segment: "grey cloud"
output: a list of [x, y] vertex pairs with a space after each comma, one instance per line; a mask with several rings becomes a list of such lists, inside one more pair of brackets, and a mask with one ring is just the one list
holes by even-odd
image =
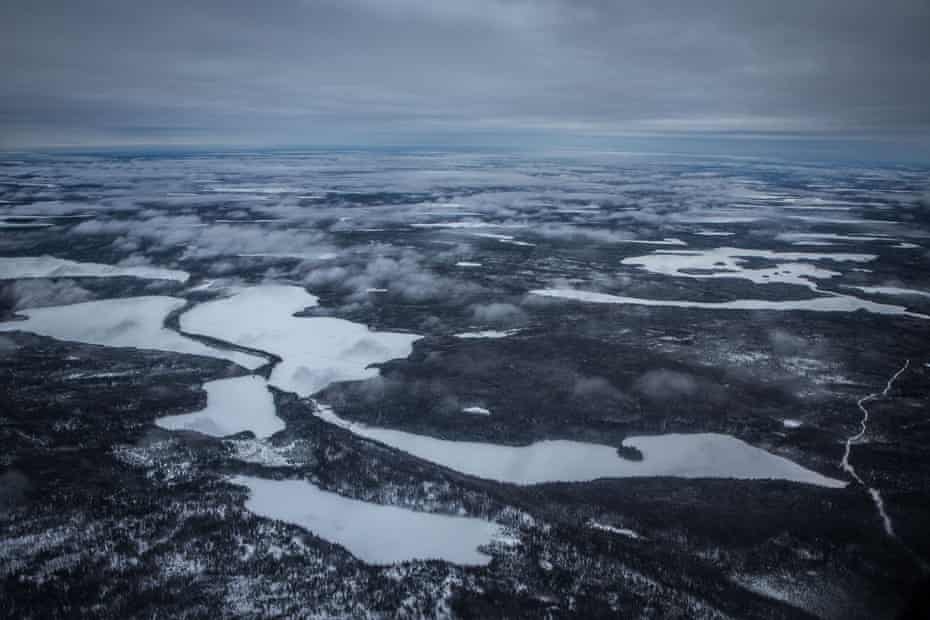
[[849, 0], [843, 3], [819, 0], [748, 3], [735, 0], [606, 2], [602, 0], [478, 0], [443, 4], [421, 0], [283, 0], [268, 6], [244, 0], [131, 4], [110, 0], [58, 1], [35, 3], [7, 2], [0, 5], [0, 53], [5, 59], [0, 89], [1, 134], [9, 144], [62, 143], [304, 143], [394, 141], [400, 136], [440, 139], [452, 132], [499, 134], [511, 131], [555, 131], [597, 136], [619, 132], [742, 131], [759, 132], [921, 133], [925, 138], [930, 124], [930, 38], [930, 6], [923, 0]]

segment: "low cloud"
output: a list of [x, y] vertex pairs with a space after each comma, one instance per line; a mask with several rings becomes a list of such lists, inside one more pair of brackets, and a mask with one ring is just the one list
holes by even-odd
[[[330, 288], [340, 292], [353, 302], [368, 302], [371, 289], [383, 290], [408, 302], [415, 303], [430, 301], [461, 303], [470, 296], [480, 293], [481, 287], [472, 283], [440, 275], [432, 271], [415, 250], [399, 249], [388, 246], [377, 246], [375, 255], [371, 256], [364, 262], [359, 261], [347, 264], [317, 267], [305, 273], [303, 280], [310, 288]], [[361, 255], [355, 258], [365, 258]]]
[[473, 320], [479, 323], [498, 326], [510, 326], [521, 325], [525, 323], [527, 319], [526, 313], [519, 307], [509, 303], [494, 302], [487, 304], [480, 304], [472, 306], [471, 311]]
[[0, 289], [0, 298], [4, 299], [7, 305], [15, 310], [80, 303], [94, 299], [93, 293], [81, 287], [72, 280], [27, 279], [13, 282]]
[[651, 400], [663, 402], [671, 401], [695, 395], [698, 391], [698, 382], [689, 374], [667, 369], [659, 369], [646, 372], [635, 381], [634, 388], [640, 393]]
[[598, 401], [605, 400], [620, 401], [627, 400], [626, 396], [606, 379], [602, 377], [577, 377], [573, 390], [573, 396], [579, 399]]

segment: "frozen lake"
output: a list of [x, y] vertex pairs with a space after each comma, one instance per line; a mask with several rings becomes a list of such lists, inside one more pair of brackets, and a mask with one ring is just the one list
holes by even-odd
[[274, 368], [269, 382], [276, 387], [307, 397], [336, 381], [361, 380], [376, 376], [379, 370], [368, 366], [407, 356], [412, 352], [412, 343], [421, 337], [413, 334], [370, 331], [365, 325], [329, 317], [294, 317], [294, 313], [317, 304], [317, 298], [299, 287], [284, 285], [264, 285], [244, 289], [230, 297], [197, 305], [179, 318], [183, 330], [275, 354], [283, 360]]
[[406, 432], [354, 423], [339, 417], [329, 407], [317, 406], [317, 415], [326, 421], [347, 429], [357, 435], [377, 441], [417, 457], [472, 476], [503, 482], [525, 485], [552, 482], [581, 482], [599, 478], [658, 477], [754, 479], [777, 479], [835, 488], [847, 486], [845, 482], [829, 478], [730, 436], [715, 433], [671, 434], [628, 438], [623, 444], [637, 449], [645, 456], [640, 462], [621, 458], [614, 447], [566, 440], [544, 440], [525, 446], [511, 446], [478, 442], [445, 440]]
[[273, 399], [263, 378], [256, 376], [245, 376], [208, 382], [203, 386], [207, 393], [207, 406], [202, 410], [186, 414], [161, 417], [155, 422], [159, 427], [171, 430], [189, 430], [216, 437], [223, 437], [248, 430], [254, 433], [257, 438], [266, 438], [285, 428], [284, 421], [277, 417]]
[[248, 369], [254, 369], [266, 363], [266, 359], [244, 353], [213, 348], [179, 334], [165, 327], [164, 320], [171, 312], [181, 308], [187, 303], [184, 299], [166, 296], [144, 296], [116, 299], [110, 299], [66, 305], [24, 310], [18, 313], [27, 316], [26, 320], [0, 323], [0, 331], [25, 331], [61, 340], [116, 347], [128, 347], [176, 352], [230, 360]]
[[364, 502], [323, 490], [309, 482], [301, 480], [272, 480], [238, 475], [230, 481], [249, 488], [250, 496], [245, 505], [248, 510], [260, 516], [279, 520], [304, 528], [319, 537], [342, 546], [359, 559], [370, 564], [389, 564], [414, 560], [436, 559], [464, 565], [487, 565], [491, 557], [478, 549], [504, 533], [500, 525], [481, 519], [422, 512], [398, 507]]
[[829, 294], [820, 297], [798, 300], [776, 300], [744, 299], [722, 302], [704, 302], [684, 300], [664, 300], [621, 296], [603, 293], [570, 289], [538, 289], [530, 291], [530, 294], [546, 297], [591, 303], [626, 304], [659, 307], [671, 307], [730, 310], [797, 311], [826, 312], [851, 312], [862, 310], [875, 314], [896, 315], [925, 319], [930, 318], [922, 314], [908, 311], [905, 307], [874, 302], [847, 295]]

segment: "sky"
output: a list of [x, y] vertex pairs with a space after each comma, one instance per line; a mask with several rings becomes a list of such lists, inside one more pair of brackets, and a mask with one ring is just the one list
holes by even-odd
[[738, 0], [454, 0], [226, 0], [135, 2], [100, 0], [11, 0], [0, 4], [0, 147], [160, 145], [477, 144], [481, 143], [655, 145], [684, 144], [689, 138], [738, 150], [781, 143], [816, 144], [912, 155], [930, 151], [930, 3], [925, 0], [781, 0], [777, 2]]

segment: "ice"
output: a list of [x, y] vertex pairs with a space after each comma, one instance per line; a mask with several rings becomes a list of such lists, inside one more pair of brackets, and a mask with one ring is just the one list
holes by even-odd
[[324, 539], [342, 546], [365, 563], [382, 565], [415, 560], [437, 559], [463, 565], [487, 565], [491, 557], [478, 549], [491, 543], [504, 532], [499, 525], [480, 519], [421, 512], [399, 507], [364, 502], [323, 490], [309, 482], [301, 480], [271, 480], [237, 475], [230, 481], [249, 488], [250, 496], [245, 505], [248, 510], [260, 516], [283, 521], [303, 528]]
[[47, 307], [22, 311], [27, 320], [0, 323], [0, 331], [26, 331], [62, 340], [98, 345], [160, 350], [226, 359], [251, 370], [266, 363], [265, 358], [238, 352], [212, 348], [164, 327], [164, 320], [168, 314], [183, 307], [187, 302], [183, 299], [165, 296], [146, 296], [94, 301], [62, 306]]
[[329, 407], [317, 406], [316, 413], [321, 419], [346, 429], [359, 436], [377, 441], [417, 457], [472, 476], [503, 482], [525, 485], [552, 482], [577, 482], [603, 478], [666, 476], [688, 478], [777, 479], [837, 488], [847, 484], [806, 469], [782, 457], [771, 454], [733, 437], [716, 433], [672, 434], [628, 438], [623, 444], [642, 451], [643, 459], [638, 461], [621, 458], [615, 447], [567, 440], [545, 440], [522, 446], [448, 440], [352, 422], [339, 417]]
[[677, 238], [665, 238], [660, 240], [634, 239], [623, 240], [622, 243], [633, 244], [669, 246], [687, 246], [687, 243]]
[[330, 317], [294, 317], [294, 313], [317, 304], [317, 298], [296, 286], [267, 284], [241, 290], [230, 297], [200, 304], [181, 316], [180, 323], [185, 332], [204, 335], [224, 341], [274, 354], [283, 360], [274, 367], [269, 382], [273, 386], [305, 396], [315, 393], [333, 382], [365, 379], [377, 376], [379, 370], [371, 365], [406, 357], [412, 352], [412, 343], [421, 337], [413, 334], [371, 331], [365, 325]]
[[877, 314], [898, 315], [930, 320], [930, 316], [912, 312], [901, 306], [883, 304], [844, 295], [831, 295], [799, 300], [774, 300], [741, 299], [724, 302], [704, 302], [681, 300], [661, 300], [630, 297], [570, 289], [535, 289], [530, 294], [546, 297], [593, 303], [623, 304], [662, 307], [674, 307], [708, 309], [783, 311], [850, 312], [861, 310]]
[[591, 528], [611, 533], [625, 536], [634, 539], [641, 539], [640, 535], [632, 529], [615, 527], [610, 525], [599, 523], [595, 521], [591, 521], [589, 525]]
[[35, 278], [92, 277], [113, 277], [126, 276], [149, 279], [162, 279], [173, 280], [184, 283], [188, 280], [189, 274], [183, 271], [145, 266], [124, 266], [67, 260], [45, 255], [37, 257], [0, 257], [0, 279]]
[[216, 437], [222, 437], [245, 431], [251, 431], [259, 438], [266, 438], [285, 428], [284, 422], [276, 415], [273, 399], [263, 378], [256, 376], [245, 376], [208, 382], [203, 385], [207, 393], [207, 404], [205, 409], [191, 413], [163, 417], [156, 420], [156, 426], [170, 430], [189, 430]]
[[[783, 283], [815, 288], [810, 279], [825, 279], [841, 275], [837, 272], [824, 269], [809, 263], [815, 261], [848, 262], [863, 263], [875, 260], [875, 254], [780, 252], [764, 250], [722, 247], [700, 251], [679, 251], [669, 250], [657, 251], [649, 255], [624, 258], [622, 264], [637, 266], [649, 272], [671, 276], [703, 279], [708, 278], [737, 278], [749, 280], [757, 284]], [[747, 259], [761, 259], [778, 263], [772, 267], [748, 268], [744, 266]]]
[[48, 228], [54, 226], [54, 224], [46, 222], [37, 222], [11, 221], [0, 218], [0, 229], [29, 229]]
[[930, 297], [930, 292], [920, 290], [889, 286], [876, 286], [872, 287], [866, 286], [849, 286], [846, 288], [853, 288], [869, 294], [897, 296], [907, 296]]
[[410, 224], [412, 227], [423, 228], [438, 228], [461, 229], [494, 228], [517, 228], [525, 226], [525, 224], [505, 224], [477, 221], [449, 221], [447, 222], [421, 223]]
[[507, 330], [488, 330], [464, 332], [455, 335], [456, 337], [465, 339], [486, 338], [504, 338], [518, 333], [521, 329], [511, 329]]

